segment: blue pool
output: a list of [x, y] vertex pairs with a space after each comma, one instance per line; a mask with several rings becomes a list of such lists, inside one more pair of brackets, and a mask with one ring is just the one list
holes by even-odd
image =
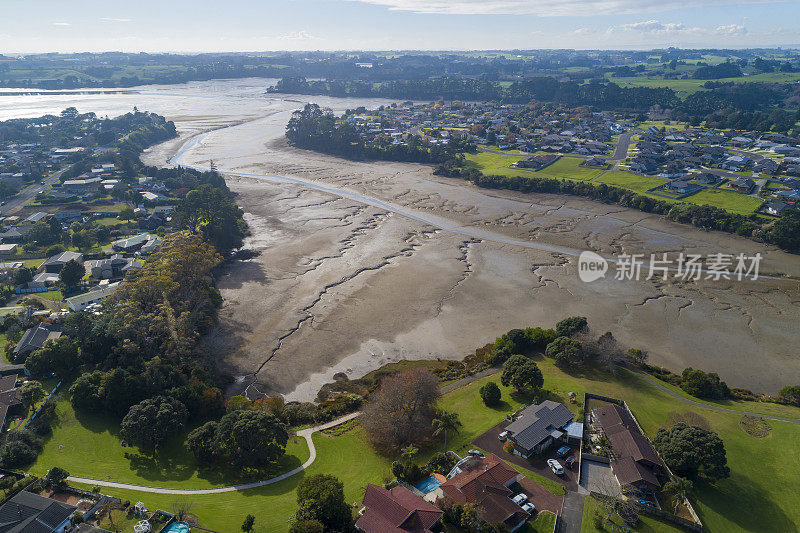
[[434, 477], [432, 476], [418, 482], [414, 487], [423, 493], [423, 494], [427, 494], [437, 489], [442, 483]]
[[180, 521], [176, 521], [171, 523], [164, 529], [162, 533], [189, 533], [190, 529], [189, 525], [185, 522]]

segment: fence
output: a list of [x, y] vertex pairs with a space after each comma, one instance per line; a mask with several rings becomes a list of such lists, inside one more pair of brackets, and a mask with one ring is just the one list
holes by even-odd
[[46, 396], [45, 400], [26, 423], [22, 428], [26, 430], [30, 423], [34, 420], [46, 403], [57, 391], [61, 385], [63, 381], [59, 381], [51, 392]]

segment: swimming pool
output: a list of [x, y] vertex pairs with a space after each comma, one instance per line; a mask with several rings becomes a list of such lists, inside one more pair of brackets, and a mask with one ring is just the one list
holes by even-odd
[[414, 487], [424, 494], [427, 494], [437, 489], [441, 484], [439, 480], [432, 476], [418, 482]]
[[161, 533], [189, 533], [190, 529], [189, 525], [185, 522], [180, 521], [176, 521], [168, 525]]

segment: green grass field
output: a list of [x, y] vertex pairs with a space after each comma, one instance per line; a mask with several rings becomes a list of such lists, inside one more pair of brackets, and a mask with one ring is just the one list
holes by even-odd
[[[676, 525], [645, 515], [640, 515], [639, 524], [635, 527], [629, 528], [637, 533], [654, 533], [658, 532], [663, 533], [672, 532], [676, 533], [686, 531]], [[582, 516], [581, 533], [594, 533], [602, 531], [594, 527], [593, 522], [593, 517], [596, 511], [605, 516], [604, 508], [594, 499], [590, 497], [586, 497]], [[610, 520], [622, 529], [613, 529], [608, 525], [604, 531], [626, 531], [629, 526], [615, 514]]]
[[604, 171], [580, 166], [583, 159], [567, 157], [562, 157], [554, 163], [538, 171], [512, 168], [507, 168], [510, 164], [527, 158], [527, 156], [519, 156], [482, 152], [474, 154], [466, 154], [466, 159], [476, 165], [483, 173], [506, 176], [536, 177], [545, 178], [562, 178], [577, 181], [589, 181], [600, 175]]
[[746, 215], [752, 213], [760, 207], [763, 201], [759, 199], [732, 191], [720, 189], [705, 189], [680, 201], [700, 205], [710, 205], [724, 209], [731, 212]]
[[[724, 440], [733, 476], [712, 486], [699, 484], [691, 496], [692, 503], [704, 523], [704, 531], [723, 533], [735, 531], [791, 531], [800, 520], [800, 501], [794, 495], [800, 483], [800, 425], [770, 421], [771, 434], [764, 438], [753, 438], [740, 429], [738, 415], [706, 410], [684, 404], [662, 392], [644, 378], [623, 370], [615, 376], [596, 369], [579, 370], [568, 374], [555, 367], [551, 361], [538, 358], [538, 363], [545, 377], [545, 386], [551, 397], [565, 399], [569, 391], [581, 396], [587, 391], [625, 399], [650, 437], [671, 418], [671, 413], [693, 411], [703, 416]], [[198, 495], [191, 498], [203, 527], [220, 531], [236, 531], [247, 513], [255, 514], [257, 526], [269, 531], [285, 531], [288, 527], [287, 520], [296, 508], [293, 490], [302, 476], [321, 472], [337, 475], [344, 483], [348, 502], [359, 502], [367, 483], [380, 483], [388, 475], [392, 458], [375, 453], [366, 441], [362, 429], [355, 427], [339, 436], [314, 435], [318, 459], [306, 472], [279, 483], [258, 489], [213, 495]], [[211, 480], [200, 478], [184, 469], [165, 474], [157, 467], [154, 475], [129, 458], [110, 429], [108, 421], [69, 418], [71, 410], [59, 403], [59, 415], [63, 418], [33, 470], [40, 473], [54, 465], [66, 467], [73, 475], [101, 478], [163, 486], [198, 487], [211, 485]], [[464, 425], [459, 434], [449, 436], [448, 449], [463, 449], [475, 437], [501, 420], [504, 414], [523, 405], [522, 399], [511, 396], [508, 389], [501, 386], [503, 405], [488, 409], [478, 398], [478, 388], [487, 381], [499, 381], [497, 374], [448, 393], [442, 399], [441, 408], [457, 412]], [[166, 508], [180, 497], [111, 489], [104, 492], [134, 501], [142, 500], [151, 508]], [[726, 402], [725, 406], [755, 412], [778, 412], [785, 416], [800, 418], [800, 409], [752, 402]], [[674, 531], [670, 525], [647, 519], [642, 522], [650, 528], [636, 531]], [[443, 447], [439, 441], [419, 455], [421, 460]], [[177, 468], [181, 466], [180, 453], [175, 451], [176, 459], [170, 459]], [[87, 442], [92, 442], [91, 450], [82, 450]], [[168, 483], [167, 477], [184, 477]]]

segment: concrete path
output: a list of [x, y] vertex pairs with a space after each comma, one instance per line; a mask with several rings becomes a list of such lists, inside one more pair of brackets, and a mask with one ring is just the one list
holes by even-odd
[[632, 371], [648, 380], [659, 389], [675, 399], [687, 404], [704, 409], [721, 412], [743, 415], [754, 416], [767, 419], [792, 423], [796, 424], [800, 424], [800, 419], [796, 419], [776, 416], [759, 413], [729, 409], [724, 407], [706, 404], [686, 398], [665, 386], [660, 382], [651, 376], [640, 371], [632, 369]]
[[213, 494], [237, 491], [260, 487], [279, 482], [301, 472], [310, 466], [316, 460], [316, 452], [312, 437], [313, 433], [331, 428], [358, 417], [360, 413], [354, 412], [327, 423], [298, 431], [297, 436], [302, 437], [306, 440], [310, 454], [309, 459], [299, 467], [278, 476], [265, 480], [231, 486], [202, 489], [174, 489], [139, 485], [71, 476], [67, 479], [72, 482], [151, 493], [177, 495], [192, 495]]
[[562, 533], [580, 533], [582, 524], [582, 516], [584, 505], [585, 496], [576, 492], [570, 492], [568, 491], [565, 496], [563, 502], [561, 515], [559, 515], [557, 532]]

